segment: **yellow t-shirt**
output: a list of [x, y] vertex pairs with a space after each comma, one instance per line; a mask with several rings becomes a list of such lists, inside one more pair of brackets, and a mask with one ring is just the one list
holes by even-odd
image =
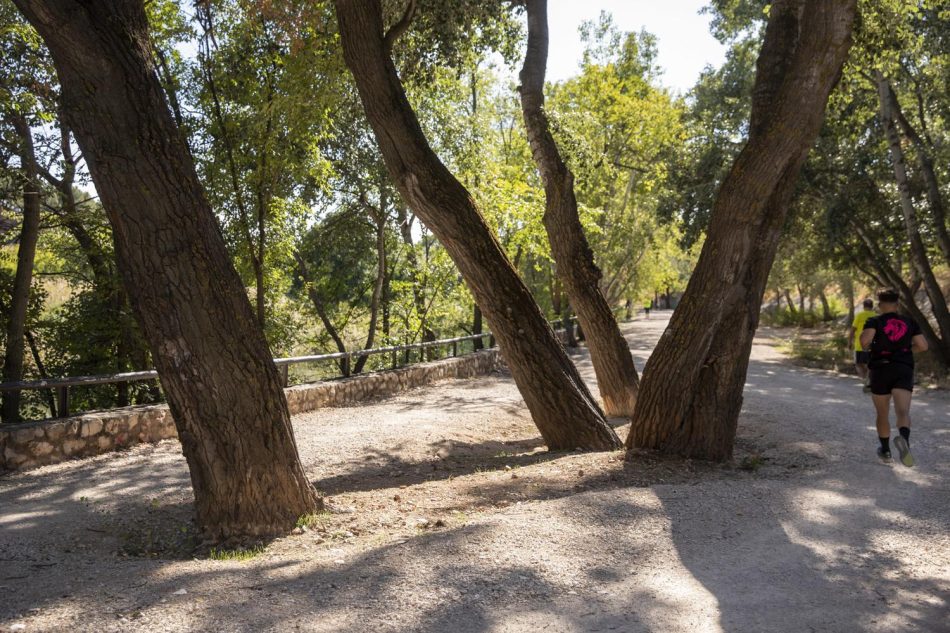
[[860, 336], [868, 319], [876, 314], [874, 311], [864, 310], [856, 315], [852, 324], [855, 331], [854, 338], [854, 351], [864, 351], [860, 342]]

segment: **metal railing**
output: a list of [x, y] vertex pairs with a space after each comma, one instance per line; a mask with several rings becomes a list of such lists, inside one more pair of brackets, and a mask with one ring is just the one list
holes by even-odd
[[[394, 366], [397, 366], [395, 355], [401, 352], [422, 351], [433, 348], [446, 347], [451, 349], [452, 357], [458, 356], [460, 343], [488, 338], [488, 349], [495, 346], [494, 336], [490, 331], [485, 333], [432, 341], [344, 352], [274, 359], [284, 388], [289, 386], [289, 366], [299, 364], [339, 360], [343, 363], [342, 372], [343, 377], [349, 375], [348, 366], [353, 359], [377, 355], [390, 354], [394, 355]], [[70, 416], [70, 391], [71, 387], [115, 384], [123, 388], [130, 383], [159, 379], [158, 371], [154, 370], [147, 370], [106, 375], [83, 376], [55, 378], [31, 381], [20, 381], [0, 383], [0, 392], [32, 390], [51, 390], [56, 392], [56, 415], [61, 418]], [[560, 318], [549, 323], [556, 328], [563, 322]], [[571, 323], [576, 322], [576, 317], [570, 317]], [[420, 353], [420, 362], [424, 360], [424, 355]]]

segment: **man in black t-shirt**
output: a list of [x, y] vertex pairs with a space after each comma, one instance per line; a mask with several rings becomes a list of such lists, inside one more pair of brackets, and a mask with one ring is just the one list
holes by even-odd
[[891, 399], [893, 399], [899, 435], [894, 441], [902, 463], [907, 466], [914, 466], [914, 460], [909, 448], [910, 427], [911, 421], [909, 415], [914, 377], [914, 352], [926, 351], [928, 347], [919, 326], [914, 320], [897, 313], [899, 296], [896, 291], [886, 290], [878, 293], [880, 314], [866, 321], [860, 339], [862, 347], [870, 352], [869, 368], [871, 393], [876, 411], [876, 423], [880, 444], [878, 455], [883, 461], [890, 461], [891, 456], [889, 444], [890, 438], [889, 412]]

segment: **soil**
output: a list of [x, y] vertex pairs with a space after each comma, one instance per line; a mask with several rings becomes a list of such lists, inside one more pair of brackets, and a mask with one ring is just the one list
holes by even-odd
[[[318, 411], [294, 417], [298, 447], [310, 478], [328, 498], [331, 512], [311, 518], [307, 526], [257, 552], [215, 552], [218, 559], [193, 557], [190, 478], [176, 441], [4, 476], [0, 485], [0, 631], [513, 631], [782, 631], [947, 631], [950, 571], [950, 393], [933, 389], [914, 393], [912, 445], [918, 466], [878, 462], [871, 402], [854, 377], [790, 365], [765, 328], [753, 348], [734, 462], [722, 465], [666, 458], [643, 452], [626, 461], [622, 453], [553, 453], [545, 450], [510, 377], [504, 374], [439, 384], [359, 406]], [[661, 311], [624, 327], [640, 368], [669, 317]], [[582, 348], [574, 358], [589, 381], [593, 372]], [[624, 420], [614, 420], [623, 439]]]

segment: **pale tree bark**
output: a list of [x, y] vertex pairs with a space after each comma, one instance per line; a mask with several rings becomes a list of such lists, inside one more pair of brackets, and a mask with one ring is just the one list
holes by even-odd
[[906, 137], [913, 143], [921, 172], [925, 182], [927, 198], [934, 224], [934, 233], [946, 264], [950, 265], [950, 232], [948, 232], [946, 210], [936, 173], [935, 166], [931, 155], [932, 147], [923, 139], [903, 113], [893, 87], [887, 84], [887, 99], [891, 106], [891, 115]]
[[[40, 226], [40, 194], [33, 139], [29, 124], [24, 116], [16, 114], [10, 117], [20, 143], [19, 151], [23, 185], [22, 221], [17, 252], [17, 262], [12, 293], [9, 319], [6, 325], [6, 345], [2, 377], [3, 382], [22, 381], [24, 368], [24, 347], [27, 314], [33, 277], [35, 255]], [[0, 408], [0, 418], [4, 422], [16, 422], [20, 420], [21, 392], [9, 391], [3, 393]]]
[[524, 64], [520, 74], [522, 111], [533, 157], [545, 188], [546, 202], [543, 220], [559, 277], [584, 330], [605, 413], [613, 417], [628, 417], [633, 414], [639, 379], [630, 350], [599, 287], [602, 274], [595, 262], [579, 219], [573, 182], [575, 177], [562, 159], [545, 113], [543, 93], [548, 47], [547, 0], [527, 0], [528, 42]]
[[880, 105], [880, 117], [886, 136], [899, 195], [901, 209], [913, 264], [922, 281], [933, 310], [933, 315], [943, 340], [950, 340], [950, 310], [939, 283], [934, 274], [920, 231], [915, 207], [911, 196], [903, 150], [895, 121], [896, 100], [887, 80], [880, 71], [875, 71]]
[[391, 176], [405, 201], [432, 231], [455, 262], [491, 326], [514, 379], [549, 449], [609, 449], [619, 447], [619, 442], [522, 280], [517, 274], [463, 186], [438, 159], [427, 142], [398, 77], [386, 43], [379, 0], [335, 0], [345, 60], [354, 77], [365, 110]]
[[87, 3], [70, 0], [16, 0], [16, 4], [44, 39], [52, 55], [62, 88], [65, 115], [87, 162], [113, 230], [116, 254], [123, 283], [154, 357], [190, 470], [194, 490], [197, 525], [207, 540], [232, 541], [271, 536], [291, 530], [299, 516], [316, 511], [321, 506], [300, 465], [278, 373], [198, 179], [192, 159], [173, 120], [152, 63], [146, 15], [141, 0], [118, 0]]
[[714, 204], [706, 242], [684, 296], [646, 366], [627, 446], [649, 448], [690, 457], [721, 460], [731, 457], [753, 336], [757, 327], [764, 290], [800, 169], [821, 125], [828, 96], [838, 80], [849, 49], [857, 0], [779, 0], [773, 2], [757, 66], [749, 138], [722, 184]]

